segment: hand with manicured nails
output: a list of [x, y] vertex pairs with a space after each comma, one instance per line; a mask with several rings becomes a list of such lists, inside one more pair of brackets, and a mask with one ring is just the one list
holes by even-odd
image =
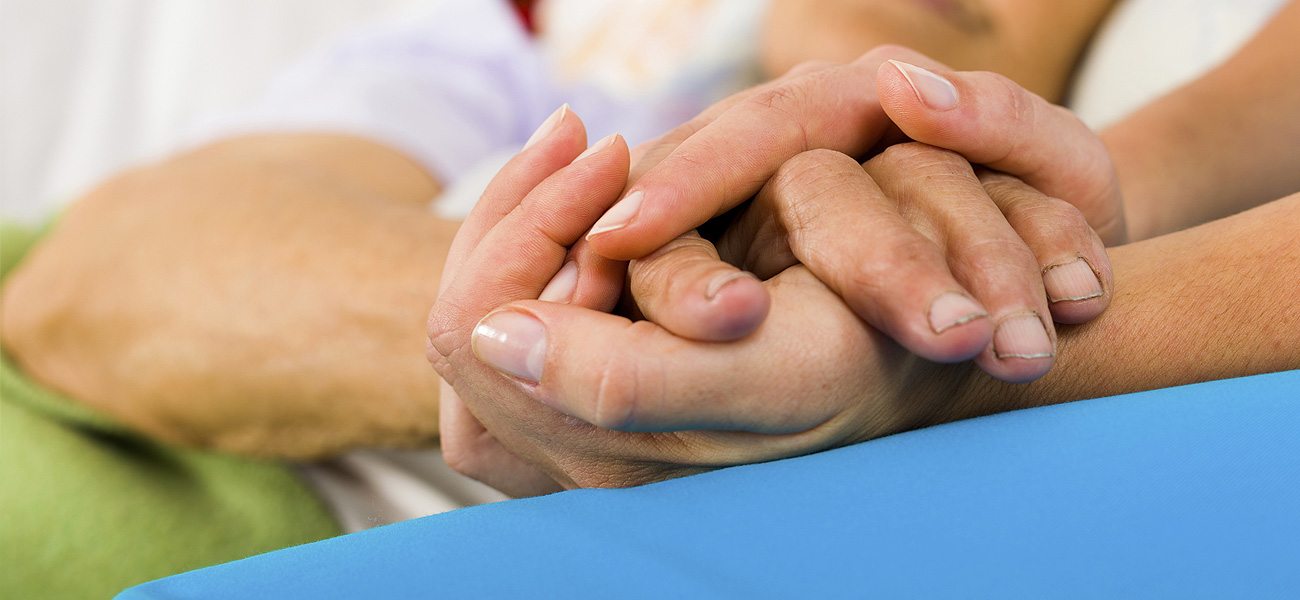
[[[1000, 173], [973, 169], [964, 153], [991, 157], [988, 164], [1032, 174], [1046, 184], [1102, 181], [1090, 191], [1113, 200], [1084, 206], [1119, 208], [1112, 180], [1038, 146], [1061, 141], [1020, 123], [1027, 99], [1008, 92], [1020, 89], [990, 74], [946, 74], [962, 85], [968, 105], [1009, 117], [962, 131], [916, 117], [921, 133], [958, 147], [956, 152], [918, 143], [895, 144], [862, 165], [842, 153], [826, 150], [797, 153], [759, 181], [757, 196], [719, 241], [721, 258], [712, 243], [690, 232], [631, 262], [629, 283], [640, 322], [604, 314], [620, 300], [622, 265], [594, 252], [601, 236], [629, 228], [590, 223], [614, 202], [626, 182], [627, 151], [617, 138], [604, 139], [566, 167], [585, 141], [578, 118], [563, 108], [542, 126], [521, 155], [501, 172], [463, 228], [449, 257], [443, 293], [430, 318], [431, 360], [467, 401], [443, 389], [443, 447], [451, 465], [515, 495], [546, 492], [556, 485], [625, 485], [718, 465], [768, 459], [858, 441], [931, 421], [969, 366], [944, 367], [912, 357], [889, 338], [933, 361], [956, 362], [972, 358], [993, 376], [1014, 382], [1035, 379], [1050, 368], [1056, 351], [1052, 321], [1081, 322], [1099, 314], [1109, 301], [1110, 273], [1104, 250], [1079, 209]], [[664, 139], [688, 138], [647, 147], [623, 207], [681, 150], [709, 138], [710, 130], [688, 126]], [[712, 178], [681, 178], [709, 189], [735, 190], [728, 162]], [[1048, 112], [1062, 131], [1095, 141], [1095, 137], [1065, 113]], [[656, 455], [665, 440], [724, 456]], [[889, 68], [916, 81], [926, 77], [907, 65], [884, 64], [880, 69], [883, 89]], [[936, 94], [923, 82], [908, 85], [912, 105]], [[647, 437], [610, 431], [718, 430]], [[766, 86], [772, 89], [835, 69], [825, 68]], [[909, 109], [882, 91], [882, 111]], [[726, 118], [729, 104], [753, 108], [741, 97], [713, 109]], [[766, 155], [748, 159], [750, 168], [764, 173]], [[522, 302], [493, 312], [501, 303], [534, 298], [551, 302]], [[683, 168], [699, 168], [694, 158], [677, 159]], [[705, 219], [732, 207], [718, 202]], [[742, 265], [759, 276], [749, 277], [731, 264]], [[897, 136], [878, 126], [875, 137]]]
[[[760, 192], [787, 162], [801, 153], [819, 148], [867, 158], [892, 143], [913, 140], [948, 150], [969, 162], [1015, 176], [1047, 195], [1038, 201], [1015, 203], [1016, 214], [1005, 214], [1022, 243], [1009, 242], [1005, 223], [982, 250], [976, 264], [942, 264], [950, 240], [938, 238], [955, 229], [949, 226], [929, 232], [931, 247], [912, 246], [913, 257], [871, 255], [876, 262], [863, 260], [869, 234], [835, 219], [825, 219], [815, 254], [823, 259], [807, 266], [846, 300], [859, 316], [923, 357], [948, 363], [980, 356], [980, 365], [997, 377], [1019, 382], [1042, 374], [1050, 364], [1034, 368], [1000, 366], [994, 359], [993, 332], [1002, 326], [1000, 316], [1034, 312], [1062, 323], [1082, 323], [1099, 315], [1111, 300], [1110, 268], [1092, 230], [1108, 243], [1122, 243], [1126, 237], [1123, 207], [1114, 168], [1100, 139], [1072, 114], [1041, 99], [1002, 76], [990, 73], [954, 73], [914, 52], [898, 47], [881, 47], [849, 65], [813, 64], [802, 66], [780, 80], [728, 99], [643, 149], [625, 196], [598, 221], [587, 238], [593, 251], [610, 258], [629, 259], [648, 254], [676, 236], [721, 215]], [[1033, 277], [977, 273], [991, 265], [1026, 265], [1026, 249], [1038, 263]], [[974, 205], [944, 207], [944, 223], [954, 225], [968, 208], [996, 221], [987, 198]], [[898, 170], [894, 191], [909, 189], [921, 178]], [[869, 161], [878, 171], [899, 157], [897, 151]]]
[[[816, 218], [864, 226], [877, 234], [867, 252], [915, 258], [900, 269], [944, 269], [945, 259], [919, 231], [950, 230], [952, 264], [971, 263], [972, 288], [1005, 295], [1006, 280], [1028, 273], [1039, 294], [1027, 312], [992, 313], [1009, 330], [980, 361], [997, 361], [1007, 378], [1030, 378], [1050, 366], [1054, 343], [1033, 256], [1027, 250], [991, 275], [980, 272], [981, 238], [995, 247], [1018, 242], [1014, 228], [1001, 218], [998, 208], [1048, 200], [1035, 190], [1003, 175], [984, 174], [982, 180], [953, 153], [918, 144], [900, 146], [863, 167], [840, 153], [814, 150], [787, 162], [723, 238], [721, 256], [712, 243], [690, 232], [629, 265], [630, 287], [640, 312], [673, 325], [606, 314], [619, 298], [622, 267], [592, 252], [581, 236], [618, 195], [626, 180], [628, 153], [618, 137], [607, 138], [580, 155], [584, 134], [577, 116], [563, 108], [528, 147], [498, 174], [452, 247], [441, 297], [429, 316], [430, 360], [454, 389], [442, 395], [443, 448], [451, 466], [517, 496], [542, 493], [563, 487], [632, 485], [726, 465], [767, 460], [857, 442], [939, 420], [971, 368], [970, 363], [942, 365], [917, 357], [865, 323], [817, 276], [819, 236], [836, 234]], [[960, 194], [976, 208], [959, 210], [966, 219], [953, 219], [942, 206], [946, 194]], [[941, 326], [954, 327], [973, 320], [945, 306]], [[919, 173], [927, 184], [908, 191], [907, 172]], [[743, 276], [726, 261], [748, 264], [760, 277]], [[722, 327], [706, 326], [727, 314]], [[755, 331], [736, 340], [735, 331]], [[1015, 219], [1022, 211], [1004, 208]]]
[[[941, 409], [971, 366], [941, 365], [916, 357], [858, 319], [841, 299], [801, 265], [792, 265], [762, 282], [722, 266], [712, 245], [695, 235], [683, 235], [629, 267], [632, 288], [658, 290], [636, 299], [642, 311], [654, 316], [696, 297], [701, 315], [729, 302], [765, 308], [749, 336], [727, 342], [692, 340], [648, 320], [635, 321], [605, 312], [619, 297], [620, 266], [591, 252], [580, 240], [601, 213], [617, 199], [626, 181], [629, 151], [617, 136], [597, 143], [581, 157], [584, 135], [579, 118], [563, 109], [527, 148], [501, 171], [465, 224], [452, 249], [442, 292], [429, 317], [429, 359], [455, 392], [442, 397], [443, 448], [449, 465], [515, 495], [540, 493], [563, 487], [633, 485], [727, 465], [775, 459], [855, 442], [913, 427]], [[676, 287], [668, 283], [678, 273], [690, 273], [688, 284]], [[695, 287], [694, 280], [722, 283]]]

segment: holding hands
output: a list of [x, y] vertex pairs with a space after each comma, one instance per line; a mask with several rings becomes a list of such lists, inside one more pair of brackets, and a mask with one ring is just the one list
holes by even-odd
[[[494, 180], [454, 243], [429, 325], [430, 359], [455, 392], [442, 394], [443, 445], [449, 464], [513, 494], [541, 493], [555, 487], [632, 485], [716, 467], [814, 452], [944, 420], [945, 409], [963, 395], [971, 362], [1004, 381], [1029, 381], [1047, 372], [1055, 358], [1055, 321], [1080, 323], [1100, 314], [1110, 300], [1111, 276], [1098, 231], [1110, 242], [1124, 239], [1123, 213], [1113, 169], [1099, 140], [1071, 115], [991, 73], [952, 73], [903, 48], [881, 48], [846, 66], [809, 65], [757, 90], [734, 96], [644, 149], [635, 169], [622, 139], [613, 135], [587, 149], [578, 117], [561, 108]], [[691, 230], [712, 220], [709, 240]]]

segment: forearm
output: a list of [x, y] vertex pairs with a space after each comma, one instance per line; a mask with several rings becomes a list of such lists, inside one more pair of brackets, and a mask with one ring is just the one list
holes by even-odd
[[1254, 39], [1228, 61], [1202, 77], [1156, 101], [1101, 134], [1113, 156], [1124, 193], [1131, 239], [1144, 239], [1223, 217], [1300, 190], [1300, 162], [1295, 159], [1300, 137], [1300, 79], [1292, 75], [1300, 70], [1300, 52], [1294, 51], [1296, 37], [1300, 35], [1300, 2], [1294, 2], [1282, 9]]
[[75, 204], [5, 283], [1, 329], [5, 350], [35, 379], [143, 431], [174, 442], [259, 454], [311, 456], [359, 444], [412, 444], [430, 441], [437, 433], [437, 381], [424, 360], [423, 321], [436, 293], [442, 263], [456, 226], [433, 218], [423, 206], [436, 190], [435, 182], [402, 156], [366, 141], [328, 136], [273, 136], [228, 142], [108, 181]]
[[809, 60], [851, 61], [870, 49], [883, 44], [897, 44], [913, 48], [957, 70], [987, 70], [1001, 73], [1048, 99], [1058, 99], [1092, 33], [1111, 6], [1114, 0], [1089, 0], [1061, 3], [1045, 3], [1034, 0], [955, 0], [950, 2], [879, 0], [833, 0], [822, 2], [799, 0], [773, 0], [762, 43], [763, 66], [770, 77], [779, 75], [798, 63]]
[[1300, 193], [1237, 215], [1191, 229], [1110, 250], [1117, 291], [1109, 310], [1089, 324], [1059, 327], [1058, 365], [1042, 379], [1023, 386], [998, 382], [975, 371], [954, 410], [939, 419], [946, 421], [1021, 408], [1254, 374], [1300, 368], [1300, 309], [1294, 300], [1300, 296], [1300, 281], [1294, 276], [1300, 261], [1300, 245], [1294, 244], [1294, 233], [1300, 229], [1300, 198]]

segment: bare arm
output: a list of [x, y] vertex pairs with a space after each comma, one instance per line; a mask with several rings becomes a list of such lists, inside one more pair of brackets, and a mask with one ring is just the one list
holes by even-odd
[[1084, 48], [1115, 0], [1085, 0], [1066, 2], [1043, 2], [1036, 0], [834, 0], [811, 2], [802, 0], [774, 0], [769, 14], [762, 47], [764, 68], [770, 76], [775, 76], [806, 60], [851, 61], [872, 48], [884, 44], [906, 45], [958, 71], [989, 70], [1004, 74], [1043, 97], [1058, 100]]
[[1113, 156], [1124, 193], [1132, 239], [1142, 239], [1223, 217], [1300, 190], [1300, 76], [1300, 50], [1295, 43], [1300, 34], [1300, 1], [1294, 1], [1282, 9], [1258, 35], [1227, 62], [1198, 79], [1147, 106], [1101, 134]]
[[421, 323], [436, 294], [440, 270], [457, 225], [431, 217], [425, 207], [438, 184], [407, 158], [374, 143], [343, 136], [281, 135], [236, 139], [120, 176], [100, 186], [74, 205], [4, 285], [2, 334], [6, 351], [35, 379], [145, 432], [170, 441], [247, 453], [301, 457], [319, 455], [357, 444], [406, 445], [431, 442], [437, 435], [437, 379], [422, 358]]
[[939, 420], [947, 421], [1006, 410], [1247, 375], [1300, 368], [1300, 308], [1294, 300], [1300, 296], [1300, 280], [1294, 276], [1300, 263], [1300, 246], [1293, 240], [1300, 227], [1300, 198], [1297, 194], [1222, 220], [1110, 250], [1117, 291], [1109, 309], [1093, 322], [1059, 329], [1060, 355], [1064, 364], [1036, 382], [1010, 386], [974, 371], [961, 402]]
[[[772, 297], [771, 310], [758, 331], [732, 342], [696, 342], [676, 336], [651, 321], [633, 321], [573, 304], [536, 300], [565, 261], [568, 249], [616, 198], [626, 174], [625, 155], [606, 152], [556, 171], [526, 196], [515, 188], [531, 186], [535, 163], [555, 154], [567, 159], [580, 150], [560, 137], [521, 155], [498, 175], [497, 188], [513, 192], [485, 198], [470, 219], [497, 218], [494, 226], [463, 231], [479, 237], [460, 243], [471, 250], [430, 315], [431, 358], [484, 428], [500, 443], [564, 486], [630, 486], [726, 465], [773, 459], [861, 441], [933, 423], [1105, 395], [1300, 367], [1299, 282], [1294, 276], [1300, 249], [1292, 240], [1300, 225], [1300, 194], [1198, 227], [1110, 249], [1116, 294], [1109, 309], [1087, 325], [1059, 328], [1057, 341], [1062, 367], [1026, 386], [998, 382], [965, 364], [938, 364], [915, 357], [862, 322], [839, 297], [799, 263], [764, 281]], [[655, 274], [682, 273], [689, 264], [719, 259], [699, 237], [682, 237], [631, 268], [632, 289], [659, 289]], [[988, 192], [1006, 202], [1043, 200], [1041, 192], [1000, 175]], [[784, 189], [821, 188], [833, 200], [843, 188], [834, 177], [812, 176]], [[459, 460], [454, 463], [469, 474], [491, 476], [491, 461]], [[791, 246], [815, 242], [812, 236], [790, 235]], [[591, 185], [592, 176], [615, 179], [614, 185]], [[636, 301], [658, 301], [667, 297], [650, 294]], [[452, 446], [448, 456], [468, 451]]]

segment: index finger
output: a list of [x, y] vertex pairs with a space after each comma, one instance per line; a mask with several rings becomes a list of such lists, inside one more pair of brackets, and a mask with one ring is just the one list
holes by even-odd
[[[672, 149], [630, 186], [625, 196], [597, 222], [587, 237], [595, 251], [609, 258], [627, 260], [643, 256], [748, 199], [762, 187], [785, 161], [809, 149], [830, 149], [858, 157], [876, 144], [891, 125], [877, 98], [875, 79], [879, 66], [888, 58], [897, 57], [934, 64], [915, 52], [899, 47], [884, 47], [871, 52], [851, 64], [816, 70], [778, 85], [764, 88], [736, 102]], [[656, 159], [664, 153], [650, 149], [646, 155]]]

